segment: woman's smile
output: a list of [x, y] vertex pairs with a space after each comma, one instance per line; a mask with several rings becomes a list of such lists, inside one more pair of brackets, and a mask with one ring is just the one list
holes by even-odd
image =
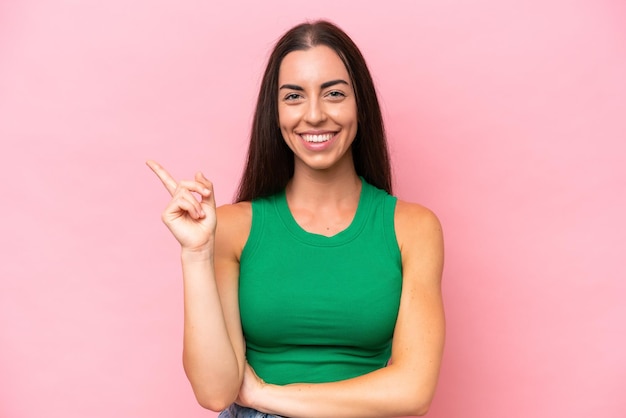
[[324, 131], [326, 132], [307, 132], [298, 134], [302, 141], [302, 143], [307, 150], [314, 152], [321, 152], [326, 150], [332, 146], [338, 136], [338, 131], [332, 132]]
[[321, 143], [326, 142], [333, 138], [335, 135], [335, 133], [313, 134], [308, 133], [304, 133], [299, 135], [304, 139], [304, 141], [311, 143]]

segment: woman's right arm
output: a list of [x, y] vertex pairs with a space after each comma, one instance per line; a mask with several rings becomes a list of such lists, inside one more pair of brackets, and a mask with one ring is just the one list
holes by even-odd
[[[238, 304], [239, 255], [247, 237], [251, 215], [250, 205], [245, 203], [225, 206], [216, 211], [212, 185], [204, 176], [198, 173], [193, 181], [176, 182], [162, 167], [152, 161], [147, 163], [161, 180], [173, 198], [163, 213], [162, 219], [180, 244], [184, 292], [184, 315], [183, 366], [198, 401], [203, 407], [216, 411], [223, 410], [236, 399], [242, 382], [245, 362], [245, 345], [241, 329]], [[200, 202], [195, 198], [192, 191], [201, 196]], [[219, 227], [216, 221], [219, 215]]]

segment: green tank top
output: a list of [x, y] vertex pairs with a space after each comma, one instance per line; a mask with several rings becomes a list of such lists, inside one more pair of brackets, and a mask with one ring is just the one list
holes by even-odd
[[240, 259], [239, 299], [242, 325], [246, 343], [247, 360], [259, 376], [267, 382], [281, 385], [298, 382], [317, 383], [342, 380], [358, 376], [386, 366], [391, 354], [391, 342], [399, 308], [402, 283], [401, 258], [394, 230], [394, 214], [396, 198], [362, 181], [362, 189], [357, 210], [351, 224], [332, 238], [307, 232], [297, 224], [288, 207], [284, 193], [252, 201], [252, 224], [249, 237]]

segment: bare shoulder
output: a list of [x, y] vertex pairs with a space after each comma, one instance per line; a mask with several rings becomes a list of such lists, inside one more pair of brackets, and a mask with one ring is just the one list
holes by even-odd
[[395, 230], [402, 257], [403, 267], [423, 271], [430, 271], [429, 277], [440, 278], [443, 265], [443, 235], [441, 223], [438, 218], [430, 209], [418, 204], [398, 200], [395, 213]]
[[216, 253], [223, 255], [228, 255], [238, 260], [248, 238], [251, 226], [252, 214], [252, 207], [250, 202], [240, 202], [236, 203], [223, 205], [217, 208]]
[[404, 238], [410, 240], [422, 237], [423, 239], [440, 237], [442, 234], [442, 229], [441, 224], [437, 216], [429, 209], [419, 204], [398, 200], [396, 206], [395, 216], [396, 232], [398, 238]]
[[248, 222], [248, 225], [251, 221], [252, 213], [252, 206], [250, 202], [246, 201], [230, 204], [226, 204], [218, 207], [217, 212], [218, 222], [223, 222], [227, 223], [234, 222]]

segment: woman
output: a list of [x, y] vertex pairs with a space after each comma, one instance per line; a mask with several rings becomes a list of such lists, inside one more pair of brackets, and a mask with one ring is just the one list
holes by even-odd
[[383, 123], [371, 76], [357, 47], [343, 31], [326, 21], [296, 26], [279, 39], [269, 60], [257, 103], [246, 166], [236, 203], [215, 209], [212, 184], [199, 172], [193, 180], [175, 181], [159, 164], [147, 162], [173, 196], [162, 218], [181, 245], [184, 286], [184, 367], [200, 405], [229, 417], [268, 416], [311, 417], [382, 417], [426, 414], [434, 394], [443, 348], [445, 326], [440, 284], [443, 260], [442, 232], [437, 218], [426, 208], [391, 197], [391, 177]]

